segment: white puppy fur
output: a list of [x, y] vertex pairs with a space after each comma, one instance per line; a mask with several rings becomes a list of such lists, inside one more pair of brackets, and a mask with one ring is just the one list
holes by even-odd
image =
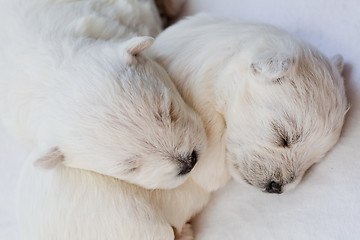
[[[228, 166], [232, 176], [266, 190], [271, 182], [287, 186], [296, 184], [310, 165], [322, 157], [337, 142], [347, 107], [341, 75], [342, 59], [336, 58], [331, 62], [311, 47], [283, 32], [269, 26], [233, 23], [202, 16], [198, 16], [176, 25], [163, 33], [152, 48], [151, 54], [157, 57], [171, 74], [184, 99], [200, 113], [206, 129], [209, 146], [187, 181], [182, 185], [172, 190], [149, 190], [131, 185], [117, 179], [86, 171], [57, 165], [55, 171], [39, 174], [39, 170], [31, 167], [32, 159], [38, 159], [36, 151], [29, 159], [23, 175], [19, 198], [20, 202], [21, 224], [29, 239], [173, 239], [174, 235], [171, 226], [180, 231], [184, 223], [200, 210], [208, 202], [209, 193], [224, 185], [230, 177]], [[278, 185], [267, 191], [278, 191]]]
[[90, 170], [118, 178], [148, 188], [174, 188], [186, 180], [189, 171], [204, 147], [206, 139], [200, 118], [184, 102], [176, 90], [166, 72], [155, 62], [141, 53], [152, 44], [153, 38], [145, 35], [155, 36], [161, 29], [161, 22], [152, 1], [131, 0], [127, 1], [52, 1], [20, 1], [17, 7], [19, 14], [8, 18], [4, 22], [16, 26], [1, 34], [5, 40], [1, 50], [4, 54], [0, 65], [1, 79], [1, 94], [0, 112], [5, 123], [19, 135], [37, 149], [39, 155], [35, 164], [49, 169], [61, 161], [65, 166]]
[[167, 70], [182, 96], [201, 116], [207, 132], [209, 149], [192, 172], [192, 178], [201, 186], [210, 191], [222, 185], [229, 174], [240, 182], [247, 183], [267, 192], [278, 193], [289, 190], [298, 184], [308, 168], [321, 159], [338, 141], [348, 107], [342, 76], [343, 60], [341, 56], [335, 56], [330, 60], [311, 46], [285, 32], [274, 27], [262, 24], [243, 23], [221, 20], [205, 15], [199, 15], [183, 21], [169, 28], [160, 34], [151, 49], [153, 55]]
[[[173, 227], [180, 233], [183, 225], [193, 214], [201, 209], [209, 196], [188, 178], [189, 174], [197, 159], [203, 153], [206, 143], [206, 135], [200, 118], [182, 99], [165, 70], [141, 52], [152, 45], [154, 36], [161, 30], [161, 22], [152, 1], [131, 0], [65, 1], [9, 1], [3, 1], [1, 13], [2, 20], [0, 74], [0, 112], [3, 122], [34, 149], [26, 162], [19, 185], [18, 200], [19, 225], [25, 239], [174, 239]], [[187, 182], [174, 190], [150, 190], [156, 188], [172, 188]], [[186, 226], [184, 239], [192, 232]], [[192, 198], [202, 199], [197, 203], [189, 203]], [[33, 164], [50, 170], [44, 171], [34, 167]]]
[[189, 225], [183, 226], [193, 215], [201, 210], [208, 201], [209, 193], [189, 179], [182, 185], [174, 189], [162, 190], [149, 190], [129, 184], [124, 181], [92, 172], [58, 165], [55, 170], [45, 172], [32, 166], [31, 161], [33, 156], [29, 156], [23, 171], [18, 194], [19, 227], [23, 234], [23, 239], [30, 240], [67, 239], [71, 240], [86, 239], [103, 239], [116, 240], [120, 239], [143, 240], [170, 240], [175, 238], [174, 228], [178, 239], [187, 240], [192, 239], [192, 233], [189, 229]]

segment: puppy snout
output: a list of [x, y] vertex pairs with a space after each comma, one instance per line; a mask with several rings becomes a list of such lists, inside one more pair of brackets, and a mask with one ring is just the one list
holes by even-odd
[[193, 168], [197, 162], [197, 153], [198, 152], [194, 151], [193, 152], [184, 158], [180, 160], [180, 170], [179, 175], [184, 175], [190, 172]]
[[273, 181], [271, 181], [266, 187], [266, 191], [269, 193], [276, 193], [278, 194], [282, 193], [282, 187], [280, 183]]

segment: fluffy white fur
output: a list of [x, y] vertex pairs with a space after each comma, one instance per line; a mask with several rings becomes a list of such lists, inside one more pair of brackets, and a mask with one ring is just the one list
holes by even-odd
[[142, 35], [155, 36], [161, 29], [160, 21], [152, 1], [21, 1], [17, 7], [20, 17], [8, 17], [14, 27], [1, 35], [8, 40], [1, 50], [4, 57], [0, 67], [1, 75], [1, 100], [0, 109], [4, 122], [24, 139], [37, 149], [39, 155], [36, 164], [49, 169], [61, 160], [65, 166], [90, 170], [114, 177], [149, 188], [168, 188], [175, 187], [186, 180], [186, 174], [177, 175], [189, 165], [193, 156], [201, 152], [204, 145], [203, 127], [198, 117], [183, 101], [173, 86], [166, 72], [156, 63], [140, 53], [153, 43], [152, 37]]
[[24, 238], [28, 240], [51, 239], [67, 239], [71, 240], [86, 239], [121, 239], [142, 240], [151, 239], [168, 240], [176, 238], [172, 226], [176, 229], [177, 239], [187, 240], [192, 238], [192, 233], [188, 225], [183, 226], [195, 213], [200, 211], [208, 201], [208, 192], [200, 187], [190, 179], [184, 184], [174, 189], [162, 190], [148, 190], [125, 182], [118, 179], [91, 172], [59, 165], [54, 171], [43, 171], [30, 165], [32, 156], [28, 156], [27, 163], [22, 174], [18, 196], [19, 227], [22, 231]]
[[[141, 52], [152, 45], [153, 38], [161, 29], [160, 19], [152, 1], [130, 0], [109, 1], [105, 0], [91, 1], [3, 1], [2, 21], [1, 44], [0, 79], [0, 111], [3, 122], [34, 149], [26, 162], [19, 185], [18, 200], [19, 225], [25, 239], [175, 239], [172, 226], [176, 228], [179, 236], [185, 238], [191, 234], [186, 224], [185, 235], [181, 235], [182, 225], [203, 206], [209, 196], [188, 178], [189, 172], [203, 152], [206, 144], [206, 135], [200, 118], [182, 99], [164, 69]], [[145, 190], [157, 188], [173, 188], [187, 182], [174, 190]], [[35, 168], [33, 164], [50, 170], [46, 171]]]
[[[335, 143], [339, 136], [347, 106], [341, 77], [342, 59], [337, 57], [332, 62], [306, 44], [272, 27], [261, 25], [234, 23], [202, 16], [198, 16], [181, 23], [164, 32], [157, 41], [151, 52], [166, 67], [183, 97], [201, 116], [206, 129], [209, 146], [186, 183], [172, 190], [147, 190], [107, 176], [74, 168], [69, 168], [61, 164], [56, 166], [55, 170], [44, 173], [32, 167], [30, 163], [39, 157], [35, 150], [29, 158], [22, 179], [19, 193], [21, 226], [29, 239], [164, 239], [174, 239], [173, 226], [179, 233], [183, 225], [206, 204], [210, 193], [226, 183], [230, 177], [228, 166], [232, 176], [245, 181], [266, 191], [270, 181], [287, 188], [299, 182], [306, 169], [321, 158]], [[201, 131], [195, 128], [189, 131], [197, 144]], [[97, 25], [92, 23], [90, 29], [80, 33], [94, 37], [92, 29]], [[100, 149], [90, 149], [89, 159]], [[112, 66], [113, 58], [102, 66]], [[187, 224], [183, 232], [190, 232]], [[57, 153], [60, 148], [56, 147], [52, 153]], [[81, 29], [77, 22], [74, 29]], [[84, 154], [80, 159], [87, 161]], [[69, 71], [70, 76], [76, 73]], [[66, 60], [72, 60], [73, 55]], [[103, 56], [100, 62], [104, 63]]]
[[199, 15], [183, 21], [169, 28], [159, 35], [151, 49], [157, 60], [166, 68], [185, 101], [189, 104], [201, 115], [206, 131], [210, 150], [202, 156], [203, 160], [193, 170], [192, 177], [199, 185], [210, 191], [222, 185], [229, 174], [240, 182], [245, 182], [267, 192], [279, 193], [289, 190], [298, 184], [307, 169], [322, 158], [338, 141], [348, 107], [342, 76], [343, 60], [341, 56], [335, 56], [330, 60], [308, 44], [274, 27], [261, 24], [243, 23], [221, 20], [205, 15]]

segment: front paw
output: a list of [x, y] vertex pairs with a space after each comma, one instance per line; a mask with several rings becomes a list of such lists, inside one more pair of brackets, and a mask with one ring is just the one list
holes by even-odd
[[192, 225], [190, 223], [186, 223], [183, 227], [181, 233], [176, 235], [175, 240], [194, 240], [194, 236], [192, 228]]

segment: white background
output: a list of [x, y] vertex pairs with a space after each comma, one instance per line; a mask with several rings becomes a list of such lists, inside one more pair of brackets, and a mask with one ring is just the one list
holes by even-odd
[[[216, 193], [206, 210], [195, 220], [196, 240], [226, 239], [267, 239], [312, 239], [316, 240], [347, 239], [360, 239], [360, 67], [360, 1], [352, 0], [300, 0], [296, 1], [272, 0], [189, 0], [186, 9], [186, 14], [190, 15], [203, 10], [224, 18], [248, 21], [259, 21], [275, 25], [286, 30], [307, 41], [329, 56], [339, 53], [343, 55], [346, 63], [344, 76], [346, 81], [347, 91], [352, 107], [349, 113], [340, 142], [328, 155], [322, 162], [311, 169], [299, 187], [289, 194], [275, 195], [265, 194], [231, 181], [228, 186]], [[18, 239], [17, 235], [15, 215], [15, 187], [22, 163], [28, 151], [0, 126], [0, 240], [7, 240]]]

